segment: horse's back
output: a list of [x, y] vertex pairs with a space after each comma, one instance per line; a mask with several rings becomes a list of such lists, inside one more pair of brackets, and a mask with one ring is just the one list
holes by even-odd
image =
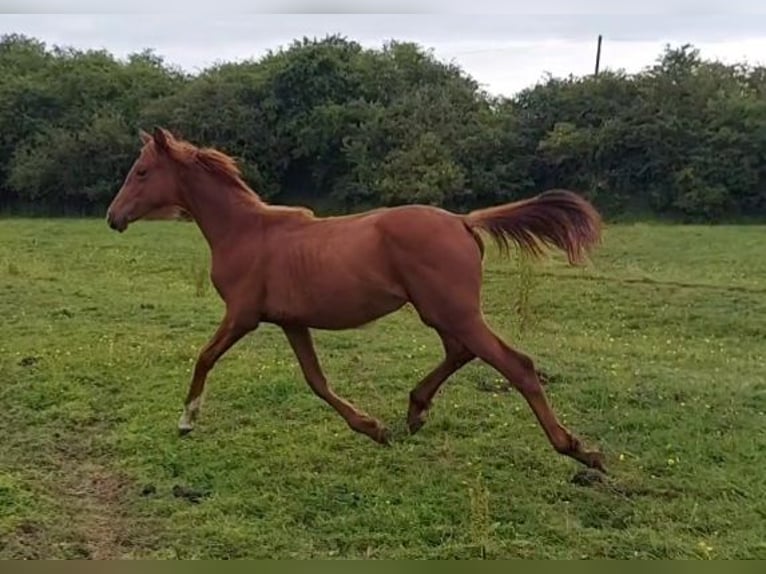
[[463, 216], [438, 207], [417, 204], [394, 207], [376, 214], [377, 218], [376, 225], [389, 241], [406, 248], [422, 250], [431, 247], [440, 251], [457, 249], [474, 251], [476, 247], [476, 237], [466, 224]]

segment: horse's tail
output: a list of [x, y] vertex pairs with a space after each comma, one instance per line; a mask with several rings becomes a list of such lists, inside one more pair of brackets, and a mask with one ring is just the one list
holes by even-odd
[[465, 216], [466, 223], [472, 229], [484, 231], [491, 235], [501, 249], [508, 250], [509, 241], [516, 244], [524, 251], [534, 256], [542, 256], [544, 245], [557, 247], [566, 253], [570, 264], [582, 263], [590, 248], [600, 242], [601, 230], [601, 217], [594, 207], [586, 200], [573, 192], [565, 190], [550, 190], [531, 198], [508, 204], [473, 211]]

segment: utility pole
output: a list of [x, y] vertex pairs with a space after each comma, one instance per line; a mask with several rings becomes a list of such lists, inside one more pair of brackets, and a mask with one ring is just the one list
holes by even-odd
[[599, 33], [598, 38], [595, 71], [595, 76], [598, 76], [600, 67], [601, 52], [602, 44], [602, 35]]

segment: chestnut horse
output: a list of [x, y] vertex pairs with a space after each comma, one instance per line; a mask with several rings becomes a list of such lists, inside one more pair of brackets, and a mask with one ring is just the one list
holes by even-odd
[[237, 341], [266, 321], [282, 328], [311, 390], [338, 412], [352, 429], [386, 445], [390, 434], [380, 422], [335, 393], [324, 376], [313, 345], [310, 329], [340, 330], [360, 327], [412, 303], [423, 323], [437, 331], [444, 348], [444, 359], [415, 386], [409, 395], [408, 426], [412, 434], [420, 428], [437, 390], [453, 373], [477, 357], [499, 371], [523, 396], [556, 451], [604, 472], [602, 453], [584, 449], [579, 440], [559, 422], [547, 399], [531, 359], [502, 340], [484, 321], [480, 301], [484, 248], [480, 233], [486, 233], [507, 249], [509, 242], [534, 255], [541, 255], [545, 246], [557, 247], [567, 254], [570, 265], [582, 262], [589, 248], [600, 241], [600, 215], [587, 201], [570, 191], [552, 190], [525, 200], [458, 215], [433, 206], [413, 205], [384, 208], [347, 216], [320, 218], [307, 209], [268, 205], [244, 182], [234, 160], [218, 150], [198, 147], [158, 127], [151, 135], [141, 131], [143, 147], [108, 209], [107, 223], [121, 233], [135, 220], [183, 215], [195, 220], [211, 249], [211, 279], [226, 308], [220, 325], [198, 356], [179, 425], [181, 435], [190, 431], [199, 412], [206, 379], [217, 360]]

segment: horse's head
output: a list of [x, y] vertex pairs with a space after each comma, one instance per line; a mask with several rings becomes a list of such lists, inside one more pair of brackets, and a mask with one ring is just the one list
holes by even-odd
[[124, 231], [131, 222], [141, 219], [170, 219], [175, 218], [184, 213], [180, 190], [179, 171], [171, 153], [175, 140], [169, 132], [157, 127], [151, 135], [141, 130], [140, 135], [144, 145], [126, 177], [121, 188], [111, 203], [107, 211], [107, 221], [110, 227], [120, 232]]

